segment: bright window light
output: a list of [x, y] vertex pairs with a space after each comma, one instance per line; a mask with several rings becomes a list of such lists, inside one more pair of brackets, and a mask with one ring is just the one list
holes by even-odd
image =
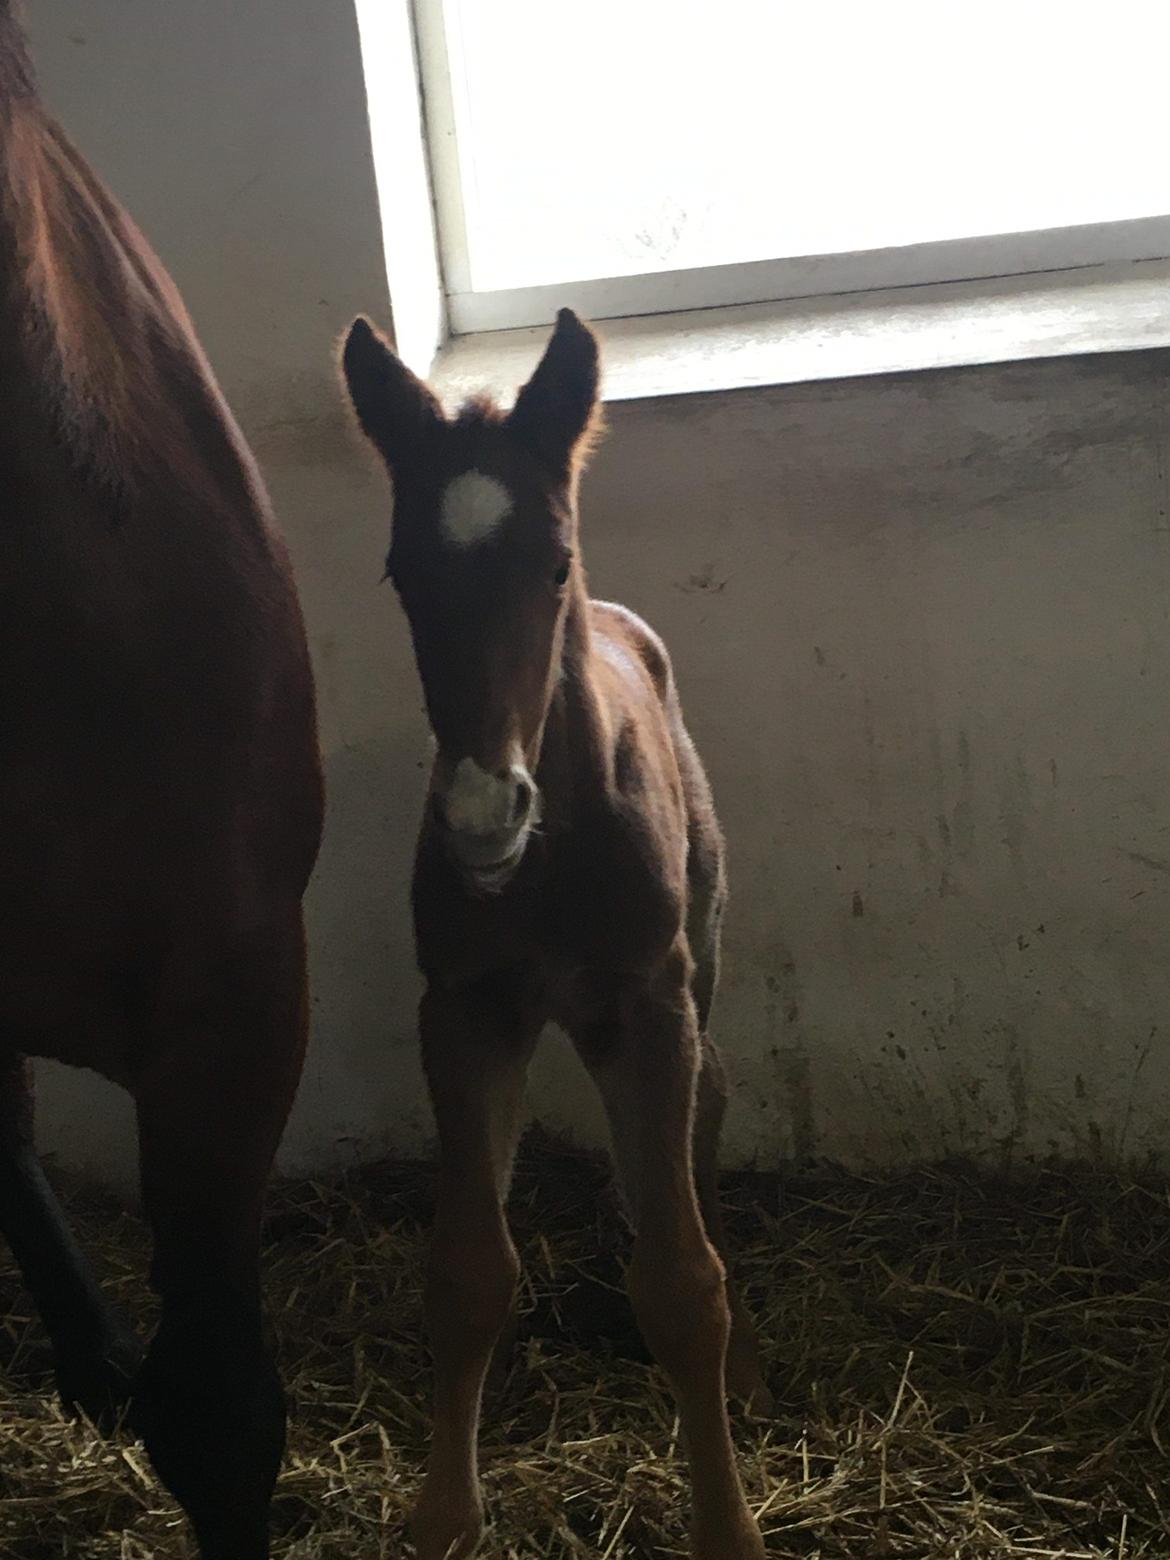
[[894, 249], [933, 243], [1170, 215], [1170, 157], [1167, 153], [1164, 64], [1170, 53], [1170, 7], [1153, 0], [1122, 0], [1091, 8], [1074, 0], [800, 0], [589, 0], [417, 0], [447, 290], [458, 295], [500, 294], [563, 284]]

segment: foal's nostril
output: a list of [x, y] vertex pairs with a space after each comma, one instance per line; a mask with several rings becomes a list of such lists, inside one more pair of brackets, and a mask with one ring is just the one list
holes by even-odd
[[535, 783], [521, 764], [489, 771], [468, 757], [454, 765], [446, 786], [437, 783], [432, 793], [433, 816], [438, 826], [449, 836], [501, 848], [509, 837], [514, 845], [519, 835], [533, 823], [539, 810], [539, 793]]
[[520, 777], [515, 780], [512, 808], [512, 821], [517, 824], [527, 818], [532, 805], [534, 793], [532, 782], [526, 778]]

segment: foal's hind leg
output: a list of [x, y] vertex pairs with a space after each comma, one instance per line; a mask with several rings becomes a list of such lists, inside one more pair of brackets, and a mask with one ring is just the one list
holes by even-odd
[[30, 1065], [20, 1056], [0, 1051], [0, 1231], [8, 1241], [52, 1343], [57, 1383], [62, 1402], [69, 1409], [79, 1408], [104, 1430], [112, 1428], [128, 1399], [131, 1383], [141, 1360], [141, 1349], [129, 1326], [100, 1291], [36, 1155], [33, 1140], [33, 1092]]
[[692, 1159], [695, 1093], [699, 1066], [699, 1035], [688, 979], [690, 960], [684, 949], [678, 949], [651, 988], [624, 1000], [618, 1023], [601, 1031], [575, 1036], [583, 1058], [600, 1089], [611, 1123], [615, 1153], [635, 1224], [635, 1240], [628, 1278], [631, 1297], [645, 1340], [672, 1382], [688, 1446], [693, 1490], [692, 1552], [696, 1560], [764, 1560], [763, 1539], [748, 1508], [736, 1465], [727, 1412], [724, 1368], [731, 1323], [722, 1266], [704, 1227], [696, 1195]]
[[434, 1374], [434, 1423], [426, 1479], [411, 1522], [420, 1560], [459, 1560], [475, 1551], [482, 1528], [476, 1445], [483, 1385], [494, 1348], [511, 1312], [520, 1264], [508, 1231], [504, 1207], [514, 1154], [521, 1127], [524, 1081], [536, 1034], [525, 1026], [515, 995], [491, 983], [460, 993], [429, 989], [420, 1008], [421, 1046], [440, 1139], [441, 1165], [426, 1301]]
[[[697, 1194], [708, 1235], [725, 1263], [729, 1262], [729, 1247], [718, 1189], [719, 1144], [727, 1099], [725, 1074], [719, 1054], [707, 1035], [702, 1036], [699, 1078], [697, 1082], [694, 1139], [694, 1168]], [[730, 1274], [726, 1282], [731, 1324], [726, 1363], [727, 1390], [734, 1397], [742, 1400], [752, 1412], [767, 1416], [774, 1410], [773, 1396], [763, 1380], [759, 1348], [754, 1323]]]
[[[717, 1049], [709, 1037], [709, 1023], [719, 976], [721, 923], [725, 897], [719, 855], [721, 848], [717, 841], [709, 850], [699, 882], [693, 882], [688, 934], [696, 965], [692, 982], [701, 1049], [697, 1084], [693, 1150], [696, 1187], [707, 1233], [726, 1265], [730, 1262], [729, 1247], [718, 1190], [719, 1147], [727, 1101], [726, 1073]], [[729, 1272], [726, 1291], [732, 1320], [726, 1365], [728, 1391], [755, 1412], [767, 1416], [774, 1408], [772, 1395], [764, 1382], [755, 1327]]]
[[163, 1014], [169, 1031], [137, 1086], [144, 1201], [156, 1240], [151, 1276], [162, 1303], [161, 1319], [135, 1394], [135, 1417], [158, 1475], [187, 1511], [205, 1560], [264, 1560], [268, 1555], [268, 1510], [284, 1447], [285, 1407], [281, 1384], [263, 1337], [258, 1265], [263, 1194], [300, 1071], [306, 1028], [304, 945], [299, 908], [259, 946], [229, 956], [215, 971], [176, 979], [191, 1007]]

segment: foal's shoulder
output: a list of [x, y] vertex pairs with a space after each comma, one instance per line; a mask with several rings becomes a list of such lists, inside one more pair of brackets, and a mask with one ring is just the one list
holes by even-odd
[[620, 652], [632, 653], [644, 667], [660, 698], [666, 699], [673, 685], [673, 676], [669, 654], [662, 639], [644, 620], [623, 605], [593, 600], [590, 604], [594, 632]]

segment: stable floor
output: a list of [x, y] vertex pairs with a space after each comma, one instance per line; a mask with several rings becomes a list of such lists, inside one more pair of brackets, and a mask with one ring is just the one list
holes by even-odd
[[[775, 1421], [737, 1423], [745, 1480], [777, 1556], [962, 1560], [1129, 1560], [1170, 1554], [1170, 1281], [1170, 1199], [1165, 1188], [1083, 1170], [990, 1179], [961, 1168], [884, 1176], [731, 1177], [727, 1189], [741, 1277], [759, 1319], [780, 1407]], [[637, 1560], [685, 1554], [687, 1486], [671, 1404], [637, 1337], [619, 1284], [626, 1241], [601, 1167], [530, 1138], [517, 1172], [513, 1220], [525, 1262], [524, 1324], [510, 1374], [487, 1408], [483, 1440], [491, 1560]], [[430, 1169], [386, 1164], [331, 1187], [292, 1181], [275, 1188], [268, 1227], [267, 1288], [292, 1404], [290, 1452], [274, 1504], [275, 1560], [388, 1560], [408, 1554], [402, 1523], [420, 1476], [427, 1431], [427, 1363], [419, 1316], [431, 1187]], [[11, 1264], [0, 1263], [0, 1555], [6, 1560], [164, 1560], [192, 1553], [183, 1527], [133, 1442], [104, 1443], [60, 1417], [49, 1389], [47, 1352]], [[108, 1285], [146, 1323], [144, 1230], [114, 1204], [72, 1190], [71, 1209]]]

